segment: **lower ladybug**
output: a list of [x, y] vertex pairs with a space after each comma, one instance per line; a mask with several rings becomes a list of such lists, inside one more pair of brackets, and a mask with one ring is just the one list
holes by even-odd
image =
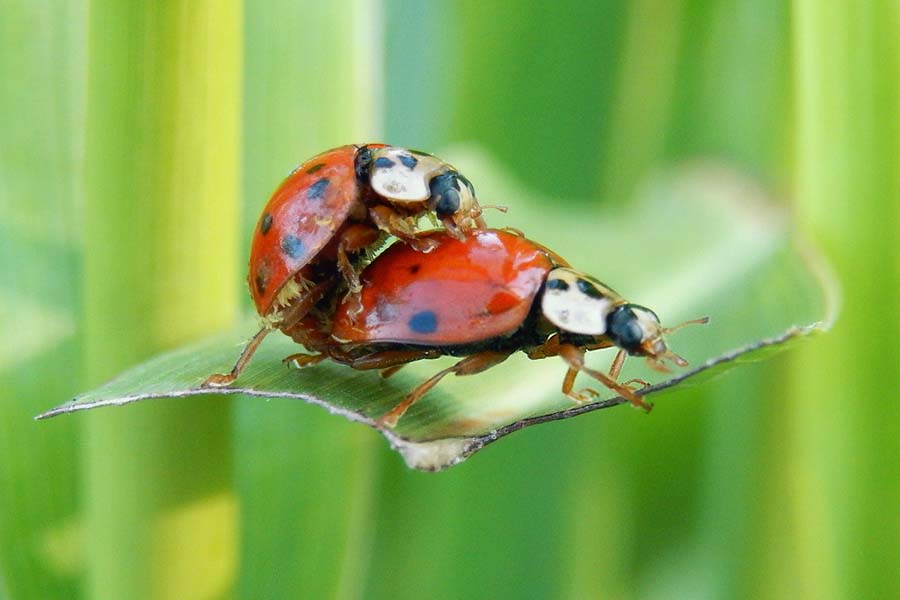
[[462, 239], [468, 230], [484, 224], [472, 184], [452, 166], [431, 154], [382, 144], [345, 145], [322, 153], [302, 163], [277, 188], [264, 208], [254, 231], [250, 254], [248, 280], [251, 295], [257, 311], [265, 319], [265, 325], [248, 343], [230, 373], [211, 375], [203, 384], [204, 388], [228, 386], [237, 378], [266, 334], [273, 328], [288, 330], [304, 317], [321, 298], [344, 282], [350, 299], [349, 317], [361, 309], [358, 299], [360, 285], [357, 270], [367, 251], [377, 249], [387, 234], [395, 235], [418, 251], [430, 251], [433, 241], [420, 239], [416, 223], [421, 216], [434, 215], [445, 227], [449, 235]]
[[[443, 230], [428, 234], [437, 247], [426, 255], [397, 243], [385, 251], [362, 271], [361, 312], [355, 320], [346, 301], [337, 307], [328, 337], [322, 322], [307, 321], [305, 332], [294, 337], [317, 355], [295, 355], [284, 360], [300, 367], [328, 359], [359, 369], [380, 369], [387, 376], [409, 362], [449, 355], [465, 358], [427, 379], [378, 422], [392, 428], [411, 405], [449, 374], [472, 375], [505, 361], [512, 353], [523, 350], [531, 360], [559, 355], [568, 365], [561, 391], [579, 404], [599, 395], [594, 389], [572, 390], [577, 373], [584, 372], [644, 411], [652, 408], [634, 392], [649, 383], [637, 379], [622, 383], [617, 380], [627, 355], [645, 357], [650, 368], [669, 373], [663, 359], [683, 367], [687, 361], [668, 349], [663, 336], [689, 323], [707, 323], [706, 317], [664, 329], [654, 311], [627, 301], [605, 284], [575, 270], [553, 252], [511, 230], [477, 230], [461, 241]], [[607, 374], [584, 366], [585, 351], [616, 346], [619, 350]]]

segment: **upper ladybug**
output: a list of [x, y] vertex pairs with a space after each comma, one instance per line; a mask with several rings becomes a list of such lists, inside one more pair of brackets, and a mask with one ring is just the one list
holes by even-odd
[[287, 331], [303, 318], [322, 298], [336, 290], [348, 292], [351, 316], [362, 309], [358, 299], [360, 287], [358, 268], [367, 251], [377, 249], [387, 234], [396, 236], [417, 250], [427, 252], [433, 248], [434, 240], [420, 237], [417, 222], [421, 216], [435, 216], [453, 237], [463, 240], [468, 229], [485, 226], [472, 184], [451, 165], [428, 153], [380, 144], [345, 145], [322, 153], [300, 164], [277, 188], [262, 211], [253, 235], [249, 264], [248, 283], [255, 307], [266, 323], [248, 344], [230, 373], [211, 375], [203, 386], [219, 387], [231, 384], [238, 376], [266, 334], [274, 327]]
[[347, 254], [356, 254], [379, 243], [382, 232], [389, 233], [426, 252], [430, 247], [427, 242], [417, 242], [416, 220], [427, 213], [434, 213], [452, 235], [460, 240], [468, 229], [485, 226], [472, 184], [452, 166], [431, 154], [382, 144], [345, 145], [320, 154], [302, 163], [278, 187], [261, 213], [251, 246], [248, 282], [259, 315], [267, 316], [272, 310], [288, 306], [299, 291], [284, 287], [300, 270], [327, 250], [325, 258], [334, 260], [352, 291], [359, 291], [359, 280]]

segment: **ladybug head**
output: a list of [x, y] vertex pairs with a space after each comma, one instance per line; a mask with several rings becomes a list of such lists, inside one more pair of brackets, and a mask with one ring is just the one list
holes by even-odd
[[459, 229], [467, 229], [484, 225], [480, 221], [480, 209], [476, 199], [474, 187], [468, 179], [453, 169], [433, 178], [430, 183], [430, 198], [429, 203], [437, 216], [451, 233], [456, 234]]
[[664, 336], [687, 325], [708, 323], [709, 318], [705, 317], [684, 322], [675, 326], [666, 328], [661, 326], [658, 316], [651, 309], [635, 304], [624, 304], [613, 309], [607, 317], [607, 335], [616, 345], [632, 355], [646, 357], [648, 366], [665, 374], [672, 371], [662, 361], [667, 360], [682, 368], [688, 365], [687, 361], [667, 347]]
[[563, 331], [583, 335], [598, 337], [605, 336], [611, 342], [631, 355], [646, 357], [650, 367], [663, 372], [670, 372], [661, 360], [667, 360], [679, 366], [687, 366], [687, 361], [667, 348], [664, 336], [688, 324], [708, 322], [707, 318], [692, 320], [670, 328], [661, 327], [659, 318], [652, 310], [636, 304], [624, 303], [620, 296], [609, 287], [594, 279], [568, 268], [556, 268], [548, 274], [542, 301], [542, 310], [546, 318]]
[[631, 355], [650, 356], [663, 356], [668, 350], [662, 335], [664, 331], [656, 314], [648, 308], [634, 304], [625, 304], [615, 307], [606, 317], [608, 337], [619, 347], [625, 350]]
[[[484, 226], [472, 184], [449, 164], [430, 154], [404, 148], [387, 146], [377, 148], [367, 147], [357, 155], [357, 177], [367, 178], [372, 191], [382, 199], [396, 205], [422, 206], [434, 212], [453, 236], [460, 237], [460, 230]], [[359, 167], [364, 162], [364, 168]]]

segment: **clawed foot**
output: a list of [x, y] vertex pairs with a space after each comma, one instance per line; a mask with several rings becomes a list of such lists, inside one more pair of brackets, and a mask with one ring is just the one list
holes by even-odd
[[380, 370], [379, 374], [381, 378], [386, 379], [390, 377], [400, 370], [405, 365], [397, 365]]
[[230, 373], [226, 374], [215, 374], [211, 375], [201, 384], [200, 388], [221, 388], [230, 386], [236, 379], [234, 375]]
[[635, 378], [625, 382], [622, 385], [634, 391], [639, 391], [651, 386], [651, 383], [639, 378]]
[[415, 251], [423, 253], [429, 253], [437, 248], [440, 244], [437, 240], [430, 238], [413, 238], [405, 240]]
[[643, 400], [638, 396], [632, 394], [631, 397], [626, 396], [626, 400], [634, 407], [642, 410], [647, 413], [651, 412], [654, 406], [652, 403]]
[[379, 418], [375, 420], [376, 427], [380, 429], [394, 429], [396, 426], [403, 413], [392, 410]]
[[[586, 388], [579, 391], [568, 392], [567, 396], [577, 404], [582, 405], [593, 401], [600, 396], [599, 392], [593, 389]], [[621, 394], [631, 405], [650, 413], [654, 404], [645, 401], [635, 394]], [[633, 392], [650, 386], [650, 383], [640, 379], [634, 379], [622, 384], [625, 389]]]
[[648, 413], [653, 409], [653, 404], [644, 400], [632, 392], [634, 392], [645, 389], [652, 385], [644, 379], [635, 378], [620, 384], [626, 389], [633, 393], [622, 395], [628, 400], [631, 405]]
[[579, 405], [587, 403], [598, 397], [600, 394], [595, 390], [588, 388], [586, 388], [579, 391], [573, 391], [568, 393], [567, 396]]
[[348, 320], [352, 325], [356, 325], [359, 316], [363, 311], [363, 307], [360, 296], [361, 286], [357, 291], [351, 290], [345, 298], [344, 302], [348, 306], [347, 313]]

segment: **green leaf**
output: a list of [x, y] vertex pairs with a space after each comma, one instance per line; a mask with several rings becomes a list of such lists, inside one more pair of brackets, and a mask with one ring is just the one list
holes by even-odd
[[[708, 326], [691, 326], [670, 335], [669, 344], [693, 366], [669, 376], [660, 375], [635, 358], [628, 359], [621, 380], [640, 377], [653, 384], [641, 393], [655, 397], [677, 385], [693, 384], [718, 374], [734, 364], [767, 356], [771, 350], [829, 326], [836, 304], [833, 284], [810, 248], [799, 251], [785, 214], [768, 201], [760, 187], [723, 167], [709, 164], [692, 165], [653, 179], [624, 213], [584, 207], [576, 212], [552, 212], [553, 202], [528, 194], [476, 152], [461, 150], [454, 159], [460, 164], [479, 165], [471, 176], [485, 197], [510, 200], [510, 216], [492, 215], [490, 221], [520, 228], [566, 257], [575, 267], [598, 276], [632, 301], [652, 307], [667, 325], [706, 315], [712, 320]], [[413, 364], [386, 381], [375, 374], [326, 363], [302, 370], [287, 369], [279, 360], [299, 348], [279, 333], [267, 339], [233, 389], [211, 390], [198, 388], [208, 374], [227, 370], [241, 349], [237, 341], [250, 335], [251, 326], [159, 356], [130, 370], [109, 383], [39, 417], [163, 397], [179, 398], [214, 393], [305, 400], [353, 421], [376, 427], [374, 419], [388, 411], [421, 381], [454, 358]], [[590, 404], [575, 405], [558, 391], [566, 368], [557, 358], [533, 362], [519, 354], [483, 375], [445, 380], [409, 410], [394, 430], [380, 430], [411, 468], [438, 470], [457, 463], [494, 441], [525, 427], [618, 405], [625, 401], [609, 392]], [[614, 351], [589, 354], [589, 365], [607, 369]]]

